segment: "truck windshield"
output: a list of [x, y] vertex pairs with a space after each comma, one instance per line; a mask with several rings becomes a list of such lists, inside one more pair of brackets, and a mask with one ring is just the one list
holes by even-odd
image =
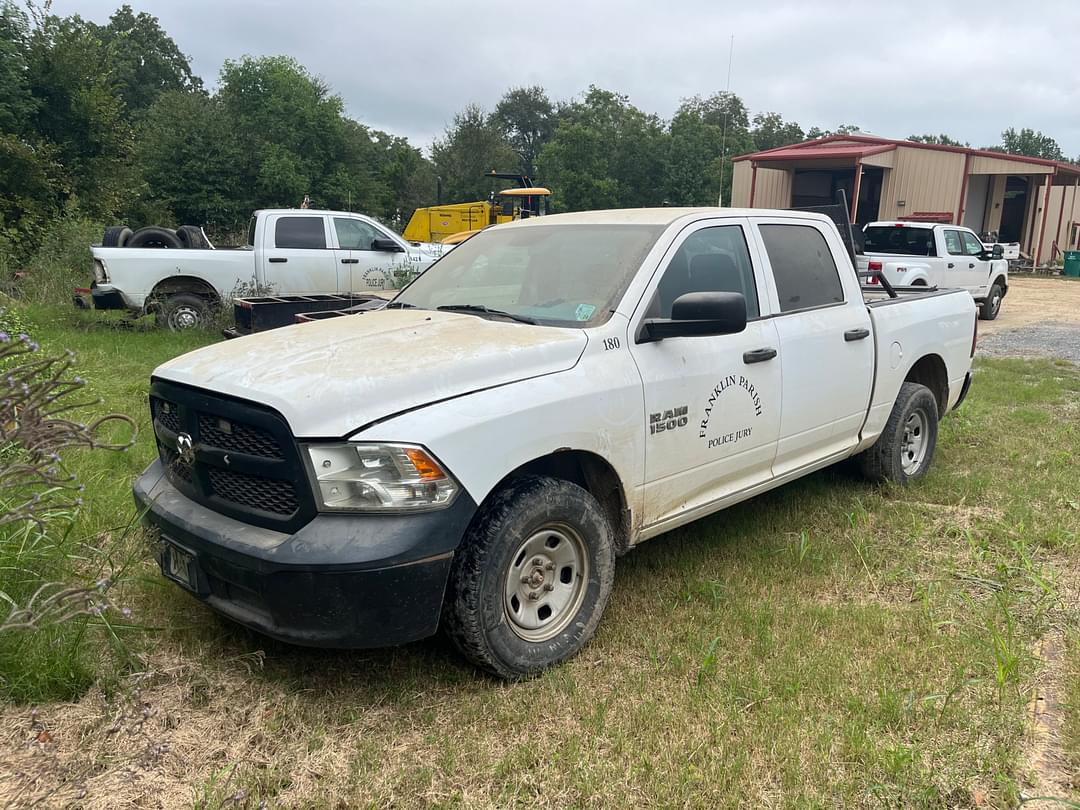
[[868, 226], [864, 232], [864, 252], [920, 256], [935, 256], [934, 233], [931, 228], [899, 226]]
[[539, 225], [522, 227], [495, 228], [475, 236], [454, 248], [398, 295], [390, 306], [428, 309], [455, 308], [482, 313], [484, 308], [550, 326], [593, 326], [606, 322], [664, 226], [607, 224]]

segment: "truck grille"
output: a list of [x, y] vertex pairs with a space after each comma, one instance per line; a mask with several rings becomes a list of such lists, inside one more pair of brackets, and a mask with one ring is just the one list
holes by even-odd
[[314, 517], [316, 509], [299, 450], [284, 419], [278, 413], [258, 405], [155, 379], [151, 385], [150, 404], [159, 455], [171, 483], [192, 500], [244, 522], [284, 531], [295, 531]]

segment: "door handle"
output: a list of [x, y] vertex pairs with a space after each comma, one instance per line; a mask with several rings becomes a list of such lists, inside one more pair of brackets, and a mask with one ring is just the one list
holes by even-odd
[[947, 264], [947, 268], [949, 269], [953, 269], [955, 267], [954, 263], [951, 262]]
[[750, 364], [764, 362], [777, 357], [777, 350], [774, 348], [762, 348], [749, 351], [743, 353], [743, 360], [745, 364]]
[[868, 337], [870, 333], [870, 330], [866, 328], [857, 328], [855, 329], [851, 329], [844, 332], [844, 340], [848, 342], [856, 341], [864, 339]]
[[973, 263], [969, 263], [969, 269], [973, 269], [975, 266], [975, 264]]
[[342, 264], [358, 264], [359, 260], [356, 258], [344, 258], [340, 260]]
[[271, 263], [284, 263], [288, 261], [288, 259], [284, 257], [271, 257], [267, 260]]

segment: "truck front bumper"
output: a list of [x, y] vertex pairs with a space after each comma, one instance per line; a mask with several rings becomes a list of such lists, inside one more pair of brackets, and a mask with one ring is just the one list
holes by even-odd
[[321, 513], [293, 535], [246, 524], [215, 512], [186, 497], [167, 480], [160, 461], [155, 461], [134, 484], [134, 498], [144, 522], [159, 531], [158, 561], [164, 575], [224, 616], [273, 638], [300, 645], [345, 648], [381, 647], [405, 643], [432, 635], [436, 631], [452, 557], [477, 507], [463, 491], [450, 507], [433, 512], [390, 515]]

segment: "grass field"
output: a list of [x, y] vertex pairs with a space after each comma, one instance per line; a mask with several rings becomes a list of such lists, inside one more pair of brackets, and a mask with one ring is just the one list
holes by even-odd
[[[43, 345], [77, 350], [82, 374], [107, 408], [137, 416], [144, 433], [126, 455], [83, 453], [72, 460], [87, 487], [87, 502], [72, 531], [98, 551], [96, 566], [120, 564], [124, 573], [113, 599], [133, 612], [124, 622], [86, 624], [70, 669], [5, 690], [17, 700], [3, 710], [0, 737], [0, 801], [96, 807], [260, 807], [452, 806], [949, 807], [1015, 806], [1028, 796], [1049, 795], [1080, 800], [1080, 647], [1076, 610], [1080, 564], [1080, 373], [1068, 363], [980, 360], [969, 402], [943, 422], [935, 465], [927, 479], [908, 489], [871, 487], [843, 469], [830, 469], [648, 543], [619, 561], [612, 601], [596, 638], [576, 660], [531, 682], [507, 685], [476, 674], [439, 638], [397, 649], [359, 653], [313, 651], [288, 647], [235, 628], [159, 579], [138, 531], [131, 532], [130, 480], [154, 455], [145, 404], [149, 372], [156, 363], [213, 339], [100, 325], [99, 318], [39, 307], [28, 312]], [[1045, 697], [1041, 724], [1029, 722], [1034, 694]], [[67, 689], [68, 700], [42, 700]]]

